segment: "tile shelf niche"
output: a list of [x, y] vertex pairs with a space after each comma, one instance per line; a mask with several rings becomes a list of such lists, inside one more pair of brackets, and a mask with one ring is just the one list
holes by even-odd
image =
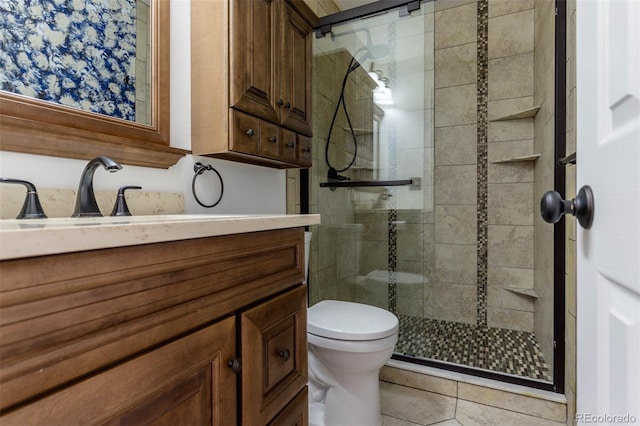
[[[540, 109], [540, 105], [523, 110], [519, 111], [515, 113], [500, 117], [488, 120], [492, 122], [501, 121], [517, 120], [522, 119], [534, 118]], [[540, 154], [532, 154], [528, 155], [491, 161], [491, 163], [502, 163], [525, 162], [533, 162], [537, 160], [540, 156]]]
[[538, 295], [535, 290], [531, 289], [522, 288], [514, 287], [502, 287], [506, 290], [529, 297], [536, 299], [538, 298]]
[[500, 117], [489, 120], [493, 122], [498, 121], [516, 120], [519, 119], [534, 118], [539, 110], [540, 109], [540, 105], [523, 110], [519, 111], [515, 113]]
[[532, 162], [537, 160], [541, 155], [539, 154], [531, 154], [529, 155], [510, 158], [491, 161], [491, 163], [501, 163], [522, 162]]

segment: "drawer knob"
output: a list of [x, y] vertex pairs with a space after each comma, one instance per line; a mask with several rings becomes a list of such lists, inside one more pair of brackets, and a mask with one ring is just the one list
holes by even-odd
[[294, 148], [295, 146], [295, 144], [293, 143], [288, 143], [286, 146], [289, 148]]
[[277, 140], [278, 139], [274, 136], [273, 136], [269, 138], [269, 141], [273, 143], [275, 143]]
[[310, 148], [306, 147], [308, 148], [303, 148], [302, 151], [306, 153], [310, 153], [311, 152], [311, 148]]
[[279, 352], [279, 356], [285, 361], [288, 361], [290, 357], [290, 352], [287, 348], [287, 350]]
[[246, 134], [251, 137], [252, 136], [254, 135], [254, 130], [250, 128], [246, 131]]
[[237, 359], [231, 360], [228, 363], [228, 367], [231, 368], [232, 371], [237, 374], [238, 373], [241, 371], [241, 362], [239, 358], [235, 358]]

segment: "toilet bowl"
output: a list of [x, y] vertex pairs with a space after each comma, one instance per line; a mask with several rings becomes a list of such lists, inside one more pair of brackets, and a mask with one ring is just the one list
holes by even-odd
[[[309, 425], [314, 426], [377, 426], [382, 424], [380, 409], [379, 384], [379, 369], [390, 359], [398, 339], [398, 318], [386, 310], [363, 304], [332, 300], [324, 300], [309, 308], [307, 314], [308, 359], [309, 375]], [[311, 233], [305, 233], [305, 271], [308, 271], [308, 255], [310, 251]]]
[[391, 357], [398, 338], [398, 318], [391, 313], [376, 307], [356, 303], [330, 300], [324, 300], [308, 309], [308, 362], [309, 368], [310, 426], [372, 426], [381, 425], [379, 386], [379, 370]]

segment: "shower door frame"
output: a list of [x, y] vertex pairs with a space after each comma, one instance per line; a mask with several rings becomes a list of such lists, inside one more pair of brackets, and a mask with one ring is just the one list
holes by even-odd
[[[461, 364], [456, 364], [430, 359], [420, 359], [398, 354], [393, 354], [392, 359], [466, 374], [558, 393], [564, 394], [565, 378], [565, 219], [564, 216], [554, 227], [554, 323], [553, 382], [548, 382], [486, 370], [482, 370]], [[564, 165], [559, 164], [559, 160], [567, 155], [566, 150], [566, 43], [567, 39], [566, 28], [566, 0], [555, 0], [555, 58], [554, 73], [555, 79], [554, 102], [555, 111], [554, 128], [554, 188], [564, 200], [566, 175]], [[379, 1], [320, 18], [318, 26], [314, 30], [317, 38], [323, 37], [334, 25], [396, 9], [400, 11], [401, 17], [420, 8], [420, 4], [438, 0], [379, 0]], [[309, 169], [300, 169], [300, 214], [309, 214]]]

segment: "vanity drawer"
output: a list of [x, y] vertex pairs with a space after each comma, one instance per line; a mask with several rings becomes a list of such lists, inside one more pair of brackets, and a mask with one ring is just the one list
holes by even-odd
[[241, 318], [242, 375], [241, 384], [243, 405], [242, 424], [251, 426], [267, 424], [290, 400], [294, 398], [307, 383], [306, 286], [302, 285], [275, 298], [242, 313]]
[[260, 131], [260, 120], [254, 117], [235, 111], [233, 111], [230, 117], [230, 124], [233, 130], [230, 142], [230, 146], [233, 151], [249, 154], [260, 154], [260, 140], [261, 136]]

